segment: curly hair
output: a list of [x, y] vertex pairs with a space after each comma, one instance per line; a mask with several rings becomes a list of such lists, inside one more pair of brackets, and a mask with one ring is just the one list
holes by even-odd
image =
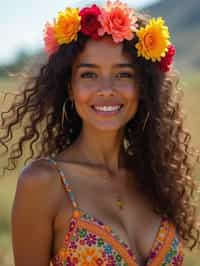
[[[136, 77], [140, 91], [138, 110], [134, 116], [125, 126], [124, 137], [126, 141], [127, 165], [135, 174], [136, 182], [151, 201], [155, 212], [167, 215], [176, 226], [178, 233], [183, 240], [185, 245], [191, 249], [200, 244], [200, 231], [197, 221], [195, 197], [197, 190], [197, 185], [192, 175], [193, 168], [192, 157], [197, 161], [196, 153], [191, 145], [191, 134], [183, 127], [184, 118], [181, 104], [182, 92], [178, 85], [178, 75], [174, 68], [168, 73], [162, 73], [156, 64], [137, 56], [134, 45], [137, 40], [123, 41], [123, 52], [130, 56], [136, 69]], [[12, 170], [16, 168], [16, 162], [24, 155], [24, 144], [28, 143], [30, 155], [26, 158], [25, 163], [30, 159], [36, 159], [42, 156], [55, 155], [68, 148], [76, 139], [79, 135], [82, 127], [82, 120], [75, 109], [70, 109], [70, 105], [65, 106], [71, 120], [65, 120], [63, 126], [61, 126], [62, 107], [65, 100], [69, 98], [69, 84], [71, 80], [72, 66], [78, 55], [84, 48], [89, 38], [79, 33], [77, 41], [69, 44], [64, 44], [59, 47], [58, 51], [49, 57], [46, 63], [42, 65], [38, 74], [30, 75], [26, 81], [23, 89], [8, 110], [1, 113], [2, 128], [5, 132], [0, 138], [0, 143], [6, 154], [9, 153], [8, 164], [3, 169], [3, 173], [7, 170]], [[21, 136], [11, 147], [11, 152], [7, 144], [14, 139], [13, 130], [19, 124], [21, 128]], [[146, 18], [140, 15], [140, 24], [145, 26]], [[149, 119], [146, 121], [147, 113]], [[145, 121], [145, 129], [143, 127]]]

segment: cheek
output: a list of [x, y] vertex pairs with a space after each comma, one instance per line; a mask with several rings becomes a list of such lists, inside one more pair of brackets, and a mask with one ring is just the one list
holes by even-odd
[[128, 101], [138, 102], [139, 95], [139, 91], [137, 87], [135, 86], [126, 86], [124, 87], [123, 87], [122, 91], [123, 95], [127, 100]]
[[79, 103], [83, 103], [87, 101], [89, 94], [87, 89], [76, 89], [74, 94], [75, 98], [75, 100]]
[[74, 96], [75, 104], [75, 108], [77, 112], [82, 119], [84, 119], [85, 115], [84, 116], [86, 106], [88, 110], [90, 96], [90, 92], [89, 92], [88, 88], [81, 87], [77, 87], [75, 88], [74, 89]]
[[73, 77], [72, 75], [72, 82], [73, 94], [77, 104], [81, 104], [86, 103], [94, 92], [98, 89], [99, 83], [94, 80], [86, 79], [81, 78], [79, 73], [75, 73]]
[[138, 109], [139, 101], [139, 89], [134, 86], [126, 86], [128, 87], [124, 87], [123, 92], [123, 96], [126, 100], [127, 104], [126, 111], [127, 111], [127, 115], [129, 118], [130, 119], [135, 116], [136, 113]]
[[92, 90], [88, 86], [84, 86], [83, 84], [80, 86], [78, 86], [74, 87], [74, 97], [77, 104], [77, 105], [81, 105], [86, 104], [89, 102], [91, 95]]

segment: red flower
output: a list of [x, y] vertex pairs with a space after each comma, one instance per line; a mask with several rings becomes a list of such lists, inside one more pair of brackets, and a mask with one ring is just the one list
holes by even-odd
[[92, 39], [96, 40], [99, 38], [98, 31], [99, 26], [100, 28], [100, 23], [98, 20], [98, 16], [101, 12], [99, 8], [94, 4], [90, 7], [87, 7], [82, 9], [79, 14], [81, 17], [81, 32], [85, 34], [86, 35], [91, 36]]
[[159, 62], [159, 66], [162, 72], [166, 72], [170, 70], [170, 67], [172, 63], [174, 55], [175, 55], [176, 51], [175, 47], [171, 44], [168, 48], [168, 52], [167, 52], [165, 57], [161, 59], [160, 64]]

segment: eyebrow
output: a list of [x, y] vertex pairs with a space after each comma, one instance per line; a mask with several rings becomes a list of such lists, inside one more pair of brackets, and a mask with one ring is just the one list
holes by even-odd
[[[134, 65], [129, 63], [118, 63], [120, 64], [115, 64], [114, 67], [119, 68], [119, 67], [122, 68], [134, 68]], [[98, 68], [98, 65], [89, 63], [81, 63], [76, 67], [79, 68], [83, 67], [92, 68]]]

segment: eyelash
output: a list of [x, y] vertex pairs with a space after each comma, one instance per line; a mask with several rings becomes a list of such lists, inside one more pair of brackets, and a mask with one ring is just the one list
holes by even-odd
[[[94, 75], [94, 74], [97, 75], [95, 73], [91, 72], [85, 72], [81, 74], [81, 78], [87, 78], [91, 78], [91, 74]], [[88, 76], [89, 76], [90, 77], [88, 77]]]
[[[96, 73], [90, 72], [85, 72], [81, 74], [81, 78], [91, 78], [95, 76], [96, 77], [97, 76]], [[133, 78], [133, 74], [131, 73], [125, 72], [121, 72], [116, 75], [117, 76], [119, 77], [116, 78], [120, 78], [118, 75], [123, 75], [123, 78]]]
[[125, 72], [121, 72], [117, 74], [122, 75], [123, 75], [123, 78], [132, 78], [133, 76], [133, 74], [131, 73]]

